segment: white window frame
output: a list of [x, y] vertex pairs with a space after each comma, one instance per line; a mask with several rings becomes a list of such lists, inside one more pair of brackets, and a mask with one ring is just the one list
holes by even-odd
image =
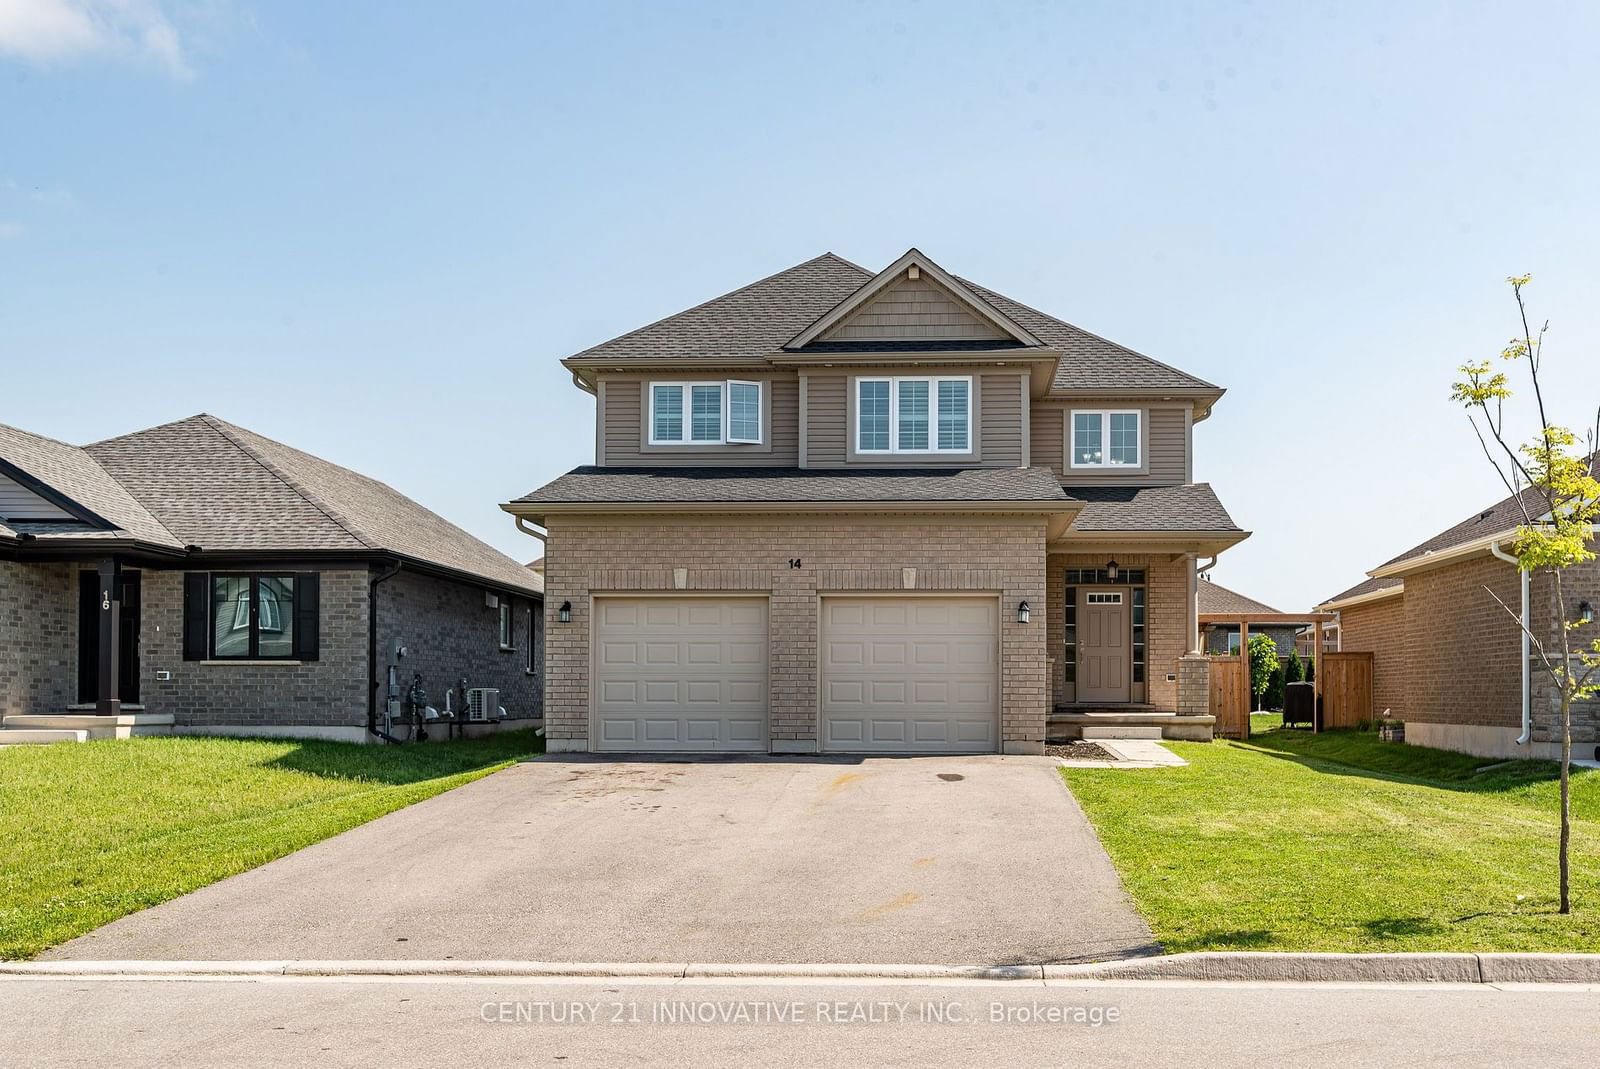
[[[648, 382], [645, 402], [648, 407], [649, 430], [647, 440], [650, 446], [678, 446], [705, 447], [732, 444], [761, 444], [764, 439], [764, 422], [765, 390], [762, 381], [729, 379], [725, 380], [657, 380]], [[693, 391], [695, 387], [716, 387], [720, 390], [721, 406], [719, 437], [715, 439], [693, 439], [692, 406]], [[757, 391], [757, 431], [755, 437], [735, 437], [731, 434], [730, 411], [732, 386], [753, 386]], [[677, 439], [662, 439], [657, 432], [656, 421], [657, 411], [654, 400], [655, 390], [659, 387], [680, 387], [680, 426], [684, 437]]]
[[[1138, 470], [1144, 466], [1144, 426], [1145, 414], [1143, 409], [1101, 409], [1075, 408], [1069, 410], [1068, 427], [1068, 462], [1070, 467], [1076, 469]], [[1133, 415], [1137, 421], [1136, 459], [1132, 462], [1115, 462], [1109, 459], [1111, 455], [1110, 438], [1111, 431], [1110, 424], [1112, 415]], [[1102, 461], [1095, 463], [1079, 463], [1076, 439], [1076, 418], [1078, 414], [1097, 415], [1101, 418]]]
[[[918, 375], [884, 376], [857, 376], [853, 381], [852, 396], [852, 420], [855, 429], [854, 452], [858, 455], [969, 455], [975, 451], [973, 417], [975, 399], [973, 375]], [[926, 382], [929, 386], [929, 449], [905, 449], [899, 447], [899, 384], [907, 381]], [[966, 431], [966, 447], [938, 448], [938, 385], [943, 382], [964, 382], [967, 388]], [[860, 408], [860, 395], [862, 383], [889, 383], [889, 447], [885, 449], [869, 449], [862, 446], [862, 424]]]

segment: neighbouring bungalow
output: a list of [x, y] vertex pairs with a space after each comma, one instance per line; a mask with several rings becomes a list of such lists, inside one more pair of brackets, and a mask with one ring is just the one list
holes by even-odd
[[417, 679], [433, 707], [462, 711], [461, 681], [477, 693], [472, 732], [531, 724], [542, 715], [542, 577], [384, 484], [207, 414], [80, 447], [0, 424], [0, 744], [169, 732], [322, 737], [355, 741], [408, 734], [387, 721], [390, 666], [400, 695], [411, 696]]

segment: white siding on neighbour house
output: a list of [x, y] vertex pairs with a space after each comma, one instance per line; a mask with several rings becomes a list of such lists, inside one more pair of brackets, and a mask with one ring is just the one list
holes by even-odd
[[22, 520], [72, 520], [74, 516], [35, 493], [4, 474], [0, 472], [0, 518]]

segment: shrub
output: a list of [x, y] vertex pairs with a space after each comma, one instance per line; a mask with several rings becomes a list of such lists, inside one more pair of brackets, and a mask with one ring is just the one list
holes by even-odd
[[1291, 650], [1284, 669], [1284, 679], [1285, 683], [1299, 682], [1305, 680], [1305, 668], [1298, 655], [1297, 650]]
[[1256, 708], [1261, 709], [1260, 700], [1268, 690], [1274, 671], [1280, 668], [1276, 644], [1269, 636], [1259, 634], [1251, 637], [1248, 646], [1248, 660], [1251, 691], [1257, 701]]
[[1279, 711], [1283, 709], [1285, 693], [1285, 673], [1283, 668], [1280, 666], [1273, 669], [1265, 692], [1262, 701], [1263, 708], [1267, 710]]

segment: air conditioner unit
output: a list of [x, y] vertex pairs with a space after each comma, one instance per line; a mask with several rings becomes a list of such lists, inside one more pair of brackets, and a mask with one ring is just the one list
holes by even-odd
[[485, 722], [499, 717], [499, 688], [471, 688], [466, 691], [467, 709], [467, 721], [472, 722]]

